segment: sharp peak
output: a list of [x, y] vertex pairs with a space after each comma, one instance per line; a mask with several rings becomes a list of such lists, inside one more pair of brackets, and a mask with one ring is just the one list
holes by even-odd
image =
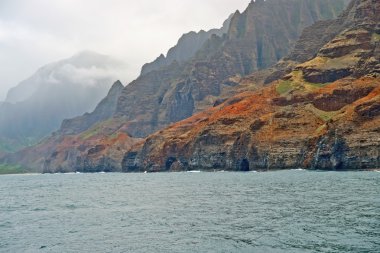
[[116, 93], [124, 88], [124, 86], [120, 80], [118, 80], [115, 82], [114, 83], [110, 89], [108, 93], [108, 95], [112, 94], [116, 92]]
[[252, 5], [264, 3], [267, 1], [265, 0], [251, 0], [250, 4], [248, 5]]
[[113, 84], [111, 89], [115, 87], [120, 86], [124, 87], [124, 86], [120, 80], [118, 80], [113, 83], [115, 84]]

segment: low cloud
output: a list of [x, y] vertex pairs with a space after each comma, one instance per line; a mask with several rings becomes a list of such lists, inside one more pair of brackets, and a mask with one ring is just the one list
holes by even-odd
[[85, 68], [77, 67], [71, 64], [66, 64], [60, 68], [56, 71], [51, 74], [48, 81], [51, 83], [62, 83], [66, 82], [71, 83], [75, 83], [79, 84], [83, 86], [94, 86], [98, 84], [100, 80], [112, 80], [121, 79], [124, 74], [124, 68], [119, 67], [110, 69], [111, 68], [101, 68], [94, 66], [89, 67], [91, 68]]

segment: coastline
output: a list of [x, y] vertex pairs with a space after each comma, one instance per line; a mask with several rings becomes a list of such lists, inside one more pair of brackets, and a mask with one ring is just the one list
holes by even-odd
[[348, 170], [350, 169], [344, 170], [321, 170], [303, 169], [300, 168], [296, 169], [282, 169], [260, 170], [241, 171], [231, 170], [205, 170], [199, 169], [201, 170], [177, 171], [145, 171], [123, 172], [119, 171], [111, 172], [99, 171], [101, 172], [84, 172], [76, 171], [78, 172], [48, 173], [29, 172], [23, 173], [0, 173], [0, 176], [27, 176], [50, 175], [66, 175], [97, 174], [157, 174], [180, 173], [260, 173], [283, 172], [289, 171], [316, 172], [324, 173], [333, 172], [341, 173], [350, 172], [376, 172], [380, 173], [380, 168], [368, 169]]

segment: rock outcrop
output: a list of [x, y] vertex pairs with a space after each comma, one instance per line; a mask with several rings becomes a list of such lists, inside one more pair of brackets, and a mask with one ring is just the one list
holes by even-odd
[[[339, 28], [340, 33], [322, 47], [314, 59], [303, 64], [299, 68], [303, 73], [306, 81], [317, 83], [328, 83], [351, 75], [359, 77], [365, 74], [372, 75], [378, 75], [380, 72], [379, 36], [380, 28], [379, 1], [374, 1], [370, 2], [366, 1], [359, 2], [355, 1], [350, 5], [351, 11], [346, 12], [340, 20], [342, 24]], [[336, 29], [337, 25], [333, 23], [332, 27]], [[329, 26], [327, 30], [331, 29]]]
[[[145, 142], [139, 144], [125, 155], [123, 161], [123, 172], [148, 171], [170, 171], [199, 169], [212, 170], [266, 170], [299, 168], [336, 170], [377, 168], [380, 164], [380, 124], [380, 78], [364, 77], [359, 79], [342, 79], [323, 88], [310, 89], [306, 84], [303, 91], [292, 95], [293, 90], [281, 95], [281, 81], [257, 92], [244, 93], [227, 101], [223, 104], [196, 115], [148, 137]], [[319, 102], [321, 97], [328, 101], [342, 100], [333, 107], [328, 104]]]

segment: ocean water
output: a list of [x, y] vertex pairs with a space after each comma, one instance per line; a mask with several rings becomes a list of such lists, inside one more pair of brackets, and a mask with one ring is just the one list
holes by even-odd
[[329, 172], [283, 171], [263, 173], [173, 173], [151, 174], [97, 174], [0, 176], [0, 252], [150, 252], [175, 253], [235, 252], [380, 252], [380, 172]]

